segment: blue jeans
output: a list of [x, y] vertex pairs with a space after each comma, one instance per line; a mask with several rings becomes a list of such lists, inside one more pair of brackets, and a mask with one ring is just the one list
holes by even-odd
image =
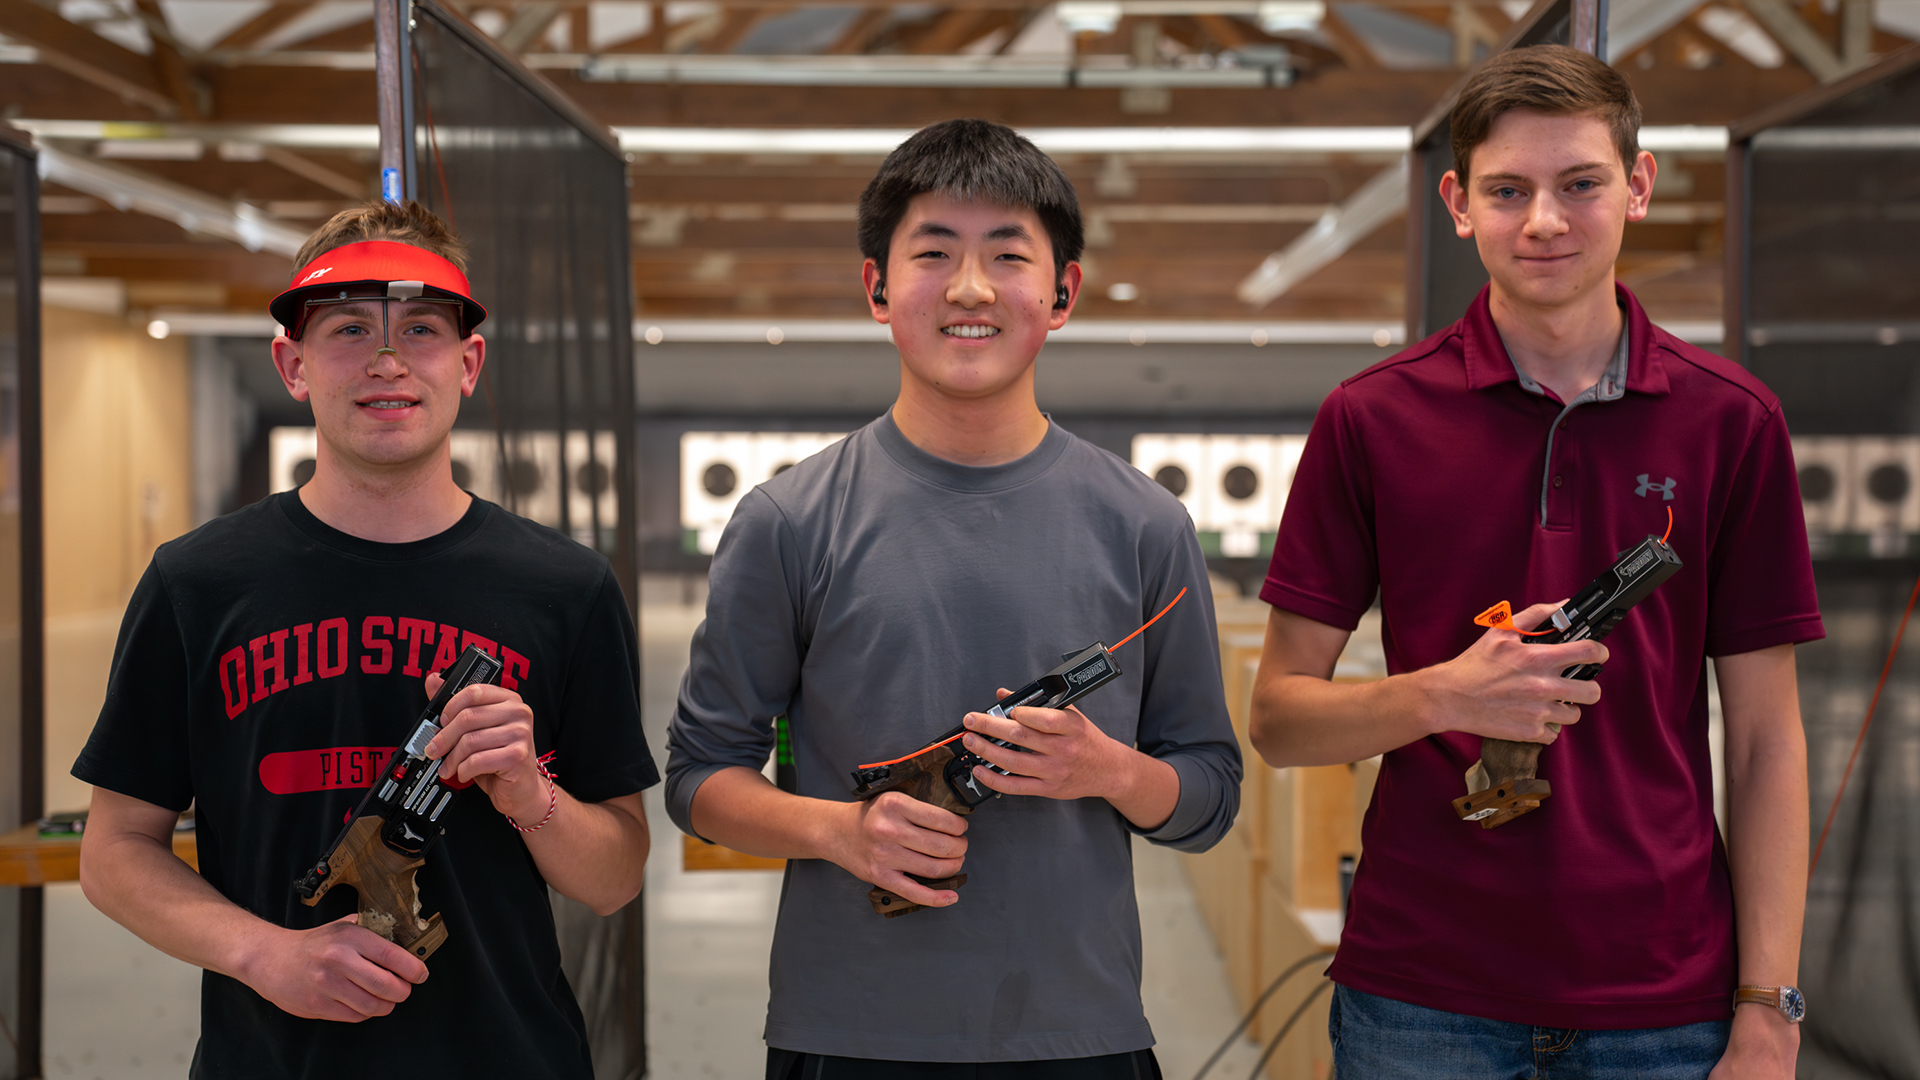
[[1549, 1028], [1483, 1019], [1426, 1008], [1336, 986], [1328, 1020], [1337, 1080], [1704, 1080], [1726, 1051], [1731, 1020], [1701, 1022], [1673, 1027], [1621, 1030], [1585, 1030]]

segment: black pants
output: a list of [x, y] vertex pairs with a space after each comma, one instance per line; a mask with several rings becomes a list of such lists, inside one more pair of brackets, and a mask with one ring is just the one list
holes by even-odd
[[1096, 1057], [1034, 1061], [968, 1063], [910, 1062], [823, 1056], [769, 1048], [766, 1080], [999, 1080], [1161, 1080], [1162, 1074], [1151, 1049]]

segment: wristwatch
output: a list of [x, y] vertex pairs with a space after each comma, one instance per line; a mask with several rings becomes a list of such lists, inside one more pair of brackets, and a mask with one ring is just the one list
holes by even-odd
[[1789, 1023], [1800, 1023], [1804, 1017], [1806, 1010], [1805, 1000], [1800, 990], [1792, 986], [1768, 986], [1742, 985], [1737, 988], [1733, 1003], [1736, 1007], [1743, 1003], [1759, 1003], [1768, 1005], [1778, 1010]]

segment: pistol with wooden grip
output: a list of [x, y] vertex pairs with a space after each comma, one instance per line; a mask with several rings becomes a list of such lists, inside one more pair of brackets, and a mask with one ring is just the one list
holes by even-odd
[[[1662, 538], [1648, 534], [1643, 542], [1620, 555], [1615, 563], [1550, 616], [1551, 629], [1524, 639], [1536, 645], [1606, 638], [1631, 609], [1682, 568], [1681, 560]], [[1481, 759], [1467, 774], [1468, 794], [1452, 801], [1460, 819], [1480, 822], [1482, 829], [1493, 829], [1537, 808], [1551, 793], [1550, 783], [1536, 777], [1538, 758], [1545, 744], [1484, 738]], [[1562, 678], [1591, 681], [1600, 673], [1601, 664], [1585, 664], [1565, 669]], [[1559, 725], [1549, 725], [1557, 735]]]
[[359, 898], [359, 924], [425, 960], [446, 940], [447, 933], [439, 913], [422, 921], [416, 875], [428, 851], [445, 830], [438, 822], [457, 792], [472, 783], [441, 780], [438, 762], [425, 756], [426, 745], [441, 731], [440, 718], [452, 697], [467, 686], [498, 681], [502, 668], [501, 661], [470, 645], [444, 676], [444, 681], [404, 744], [347, 819], [344, 830], [314, 867], [293, 884], [304, 905], [313, 906], [335, 885], [352, 885]]
[[[868, 800], [888, 791], [900, 791], [918, 800], [964, 816], [1000, 792], [980, 785], [972, 770], [980, 765], [1006, 776], [1014, 774], [967, 750], [959, 739], [967, 731], [963, 725], [909, 756], [859, 767], [853, 774], [856, 797]], [[981, 711], [1002, 718], [1020, 706], [1063, 709], [1122, 674], [1105, 644], [1097, 642], [1078, 652], [1064, 655], [1062, 664]], [[890, 918], [916, 911], [922, 907], [878, 886], [867, 894], [875, 911]], [[934, 889], [956, 889], [968, 879], [962, 874], [944, 880], [914, 879]], [[1026, 752], [1023, 748], [999, 739], [989, 739], [1000, 747]]]

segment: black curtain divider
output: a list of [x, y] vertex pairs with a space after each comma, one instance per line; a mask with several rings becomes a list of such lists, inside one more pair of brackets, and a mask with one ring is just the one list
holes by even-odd
[[[470, 247], [471, 285], [490, 311], [482, 332], [489, 345], [482, 386], [459, 423], [494, 432], [503, 501], [518, 510], [545, 480], [532, 461], [531, 436], [558, 434], [558, 528], [608, 555], [638, 623], [636, 424], [632, 380], [632, 295], [626, 162], [612, 134], [546, 81], [437, 0], [417, 0], [401, 6], [403, 129], [411, 134], [406, 190], [449, 222]], [[585, 1015], [598, 1080], [629, 1080], [645, 1075], [644, 924], [640, 899], [605, 919], [556, 894], [554, 904], [565, 969]], [[611, 484], [616, 492], [614, 519], [604, 519], [598, 494]]]

